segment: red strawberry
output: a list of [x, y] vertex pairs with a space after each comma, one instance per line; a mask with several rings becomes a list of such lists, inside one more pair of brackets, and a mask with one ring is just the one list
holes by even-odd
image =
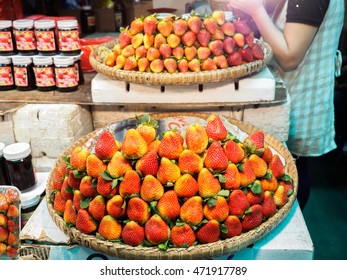
[[218, 172], [223, 171], [227, 168], [228, 164], [228, 159], [224, 152], [223, 148], [221, 146], [218, 141], [214, 141], [210, 146], [207, 151], [204, 161], [204, 163], [205, 167], [215, 172]]
[[63, 198], [66, 202], [68, 199], [72, 199], [73, 195], [73, 190], [68, 184], [68, 177], [65, 177], [64, 180], [62, 187], [60, 193], [61, 191], [62, 200]]
[[159, 20], [157, 24], [157, 28], [160, 33], [161, 34], [165, 37], [168, 37], [171, 33], [173, 29], [173, 22], [171, 20], [167, 19], [164, 18], [164, 19]]
[[211, 35], [206, 29], [202, 29], [198, 32], [197, 37], [197, 39], [201, 46], [206, 47], [207, 47], [211, 39]]
[[180, 219], [185, 222], [191, 225], [197, 225], [203, 220], [204, 216], [203, 211], [202, 198], [199, 196], [194, 196], [192, 197], [187, 199], [182, 205], [180, 211]]
[[292, 181], [288, 181], [280, 180], [278, 182], [279, 184], [284, 186], [284, 190], [287, 194], [288, 198], [294, 191], [294, 186]]
[[184, 225], [176, 225], [171, 229], [170, 238], [171, 241], [173, 245], [180, 247], [184, 247], [193, 245], [196, 239], [195, 233], [194, 232], [192, 228], [187, 224], [182, 224]]
[[154, 33], [157, 27], [157, 25], [158, 21], [156, 17], [152, 15], [148, 15], [150, 16], [145, 17], [143, 21], [144, 25], [144, 33], [150, 35]]
[[254, 59], [260, 60], [264, 59], [264, 52], [260, 45], [256, 43], [254, 44], [253, 44], [252, 48], [252, 52]]
[[80, 209], [77, 214], [76, 223], [76, 229], [77, 229], [83, 233], [87, 234], [91, 234], [93, 232], [97, 229], [97, 224], [96, 222], [91, 216], [88, 212], [88, 211], [84, 209]]
[[224, 189], [233, 190], [235, 190], [239, 188], [240, 186], [240, 182], [241, 178], [237, 167], [234, 163], [229, 163], [226, 169], [224, 174], [223, 174], [225, 178], [225, 183], [223, 183], [223, 185]]
[[122, 233], [122, 238], [125, 244], [135, 247], [139, 245], [144, 241], [145, 237], [144, 228], [137, 223], [133, 221], [128, 221], [123, 228]]
[[74, 190], [73, 200], [73, 204], [77, 212], [80, 208], [81, 210], [81, 202], [83, 199], [84, 198], [80, 190]]
[[115, 195], [107, 201], [106, 206], [106, 213], [117, 219], [121, 217], [125, 214], [126, 210], [126, 208], [123, 197], [119, 195]]
[[246, 187], [253, 183], [256, 179], [256, 175], [249, 160], [249, 158], [245, 158], [242, 163], [243, 164], [239, 164], [238, 167], [240, 175], [240, 185], [244, 187]]
[[246, 137], [243, 141], [245, 148], [248, 154], [255, 153], [259, 156], [263, 156], [262, 155], [264, 151], [264, 141], [265, 137], [264, 132], [260, 131], [258, 131], [256, 132], [251, 134]]
[[106, 165], [103, 161], [94, 154], [90, 154], [87, 159], [86, 164], [86, 168], [87, 174], [93, 178], [98, 178], [103, 171], [105, 171], [107, 166]]
[[254, 204], [256, 205], [252, 205], [245, 215], [245, 216], [242, 221], [242, 227], [243, 231], [248, 231], [252, 229], [253, 229], [261, 224], [263, 219], [262, 206], [258, 204]]
[[92, 181], [92, 177], [88, 176], [84, 176], [81, 181], [80, 186], [80, 191], [83, 196], [86, 197], [90, 198], [95, 196], [97, 193], [96, 187], [93, 185]]
[[228, 133], [226, 128], [223, 123], [220, 117], [217, 115], [212, 114], [212, 115], [209, 116], [207, 120], [207, 124], [205, 129], [208, 136], [210, 138], [216, 141], [220, 141], [225, 139], [226, 138]]
[[147, 151], [147, 146], [148, 146], [146, 142], [139, 132], [136, 129], [130, 128], [126, 133], [123, 140], [122, 145], [122, 151], [125, 156], [132, 159], [136, 159], [142, 157]]
[[236, 143], [236, 142], [232, 140], [228, 140], [224, 145], [223, 148], [226, 155], [229, 161], [236, 164], [242, 161], [245, 155], [245, 153], [243, 147], [241, 143]]
[[196, 235], [199, 242], [203, 244], [206, 243], [210, 243], [218, 241], [220, 236], [220, 232], [219, 223], [215, 220], [210, 220], [205, 224], [204, 224], [197, 230]]
[[77, 173], [72, 170], [69, 170], [68, 176], [67, 183], [71, 188], [78, 189], [80, 184], [81, 180], [79, 177], [78, 171]]
[[198, 34], [201, 29], [203, 23], [200, 17], [196, 15], [192, 15], [188, 18], [187, 22], [188, 22], [189, 29], [196, 34]]
[[160, 53], [163, 58], [170, 58], [172, 54], [172, 50], [169, 44], [165, 43], [161, 45], [160, 44], [159, 51]]
[[202, 153], [206, 150], [208, 143], [208, 136], [203, 126], [199, 124], [190, 124], [186, 130], [185, 138], [186, 140], [186, 144], [188, 148], [189, 149], [197, 154], [201, 154]]
[[264, 152], [262, 156], [261, 156], [267, 164], [269, 164], [272, 158], [273, 154], [271, 148], [267, 146], [264, 147]]
[[217, 70], [217, 66], [214, 60], [210, 57], [208, 57], [208, 58], [203, 61], [202, 61], [201, 65], [201, 69], [205, 71]]
[[67, 224], [72, 225], [74, 226], [76, 223], [77, 213], [75, 208], [71, 199], [67, 200], [63, 217], [64, 220]]
[[179, 197], [186, 198], [187, 198], [191, 197], [197, 194], [199, 187], [197, 182], [195, 178], [190, 174], [184, 174], [175, 182], [174, 189]]
[[280, 158], [278, 154], [274, 154], [270, 162], [268, 168], [272, 171], [272, 175], [278, 178], [284, 175], [284, 165]]
[[148, 202], [160, 200], [159, 199], [163, 196], [164, 192], [164, 188], [157, 178], [151, 175], [146, 175], [142, 183], [140, 191], [140, 195], [142, 199]]
[[242, 58], [240, 53], [238, 52], [234, 52], [229, 55], [228, 54], [227, 60], [228, 64], [230, 67], [234, 66], [238, 66], [242, 64]]
[[163, 243], [168, 240], [170, 231], [170, 228], [160, 216], [156, 214], [155, 214], [146, 222], [145, 227], [145, 236], [147, 240], [151, 243], [155, 245], [158, 245]]
[[179, 72], [184, 73], [189, 71], [189, 66], [188, 61], [184, 58], [180, 59], [178, 62], [178, 66], [177, 64]]
[[227, 231], [226, 233], [222, 233], [222, 237], [225, 238], [229, 238], [240, 235], [242, 232], [242, 227], [240, 219], [235, 215], [229, 215], [224, 222], [225, 227], [226, 225]]
[[238, 21], [234, 21], [235, 31], [240, 33], [244, 35], [248, 35], [251, 31], [251, 30], [248, 24], [244, 21], [240, 21], [242, 20]]
[[95, 145], [95, 152], [96, 156], [103, 160], [110, 160], [114, 154], [118, 149], [114, 135], [108, 130], [103, 130], [100, 135]]
[[236, 215], [241, 217], [244, 213], [250, 206], [248, 199], [244, 192], [240, 190], [233, 190], [229, 196], [229, 211], [231, 215]]
[[157, 204], [158, 213], [163, 219], [167, 221], [174, 220], [179, 216], [180, 212], [180, 206], [176, 192], [173, 190], [169, 190], [168, 192], [167, 190], [159, 200]]
[[118, 39], [120, 44], [120, 48], [123, 49], [127, 46], [130, 45], [131, 41], [131, 37], [132, 37], [131, 33], [126, 29], [122, 29], [120, 34], [119, 35]]
[[214, 205], [209, 205], [209, 203], [205, 203], [204, 208], [204, 216], [209, 220], [215, 220], [219, 222], [221, 222], [225, 220], [229, 214], [229, 206], [227, 200], [223, 197], [218, 195]]
[[197, 39], [197, 34], [192, 31], [188, 31], [182, 35], [181, 40], [183, 44], [184, 45], [188, 47], [190, 47], [194, 45]]
[[101, 175], [98, 177], [96, 189], [99, 194], [106, 198], [109, 198], [117, 194], [118, 190], [118, 186], [112, 181], [111, 180], [107, 180], [102, 177], [104, 175]]
[[226, 37], [223, 41], [223, 48], [224, 52], [228, 54], [232, 54], [234, 52], [235, 48], [235, 41], [230, 37]]
[[251, 154], [249, 157], [249, 161], [252, 167], [257, 178], [259, 178], [265, 176], [267, 169], [268, 168], [266, 163], [262, 158], [255, 154]]
[[[248, 200], [250, 204], [250, 205], [257, 204], [261, 204], [263, 202], [264, 198], [264, 191], [262, 190], [259, 192], [254, 193], [252, 190], [249, 190], [246, 195]], [[256, 180], [254, 184], [256, 184], [260, 185], [260, 181]]]
[[74, 148], [74, 149], [71, 154], [70, 159], [70, 163], [73, 168], [79, 171], [85, 171], [86, 169], [86, 163], [87, 159], [90, 154], [89, 150], [83, 147], [77, 146], [79, 147]]
[[92, 216], [95, 220], [99, 221], [105, 216], [106, 212], [106, 203], [104, 197], [100, 195], [97, 195], [96, 197], [92, 199], [88, 207], [88, 211]]
[[124, 178], [121, 182], [119, 186], [119, 194], [123, 197], [130, 197], [136, 195], [140, 193], [141, 182], [139, 174], [134, 170], [130, 170], [125, 173]]
[[174, 184], [181, 175], [179, 167], [174, 163], [166, 157], [162, 157], [160, 163], [157, 174], [157, 178], [161, 184], [169, 186], [173, 186]]
[[188, 173], [190, 174], [194, 174], [200, 172], [200, 171], [203, 167], [203, 161], [202, 159], [199, 155], [188, 149], [185, 149], [180, 155], [178, 161], [178, 166], [182, 174]]
[[62, 193], [58, 191], [54, 193], [54, 201], [53, 208], [59, 215], [63, 215], [63, 214], [65, 210], [66, 200], [63, 199], [61, 194]]
[[265, 217], [268, 218], [272, 216], [276, 213], [277, 209], [277, 207], [274, 200], [272, 193], [269, 191], [265, 191], [264, 194], [264, 200], [262, 204], [263, 209], [262, 209], [264, 218]]
[[243, 60], [244, 61], [248, 62], [252, 62], [253, 61], [253, 57], [252, 50], [251, 51], [250, 47], [245, 47], [247, 48], [242, 48], [237, 51], [240, 53]]
[[148, 203], [141, 198], [139, 197], [133, 197], [128, 201], [127, 208], [127, 215], [129, 219], [139, 223], [139, 224], [143, 224], [149, 220], [150, 216], [150, 212]]
[[235, 32], [235, 27], [233, 23], [231, 22], [225, 22], [221, 27], [221, 29], [226, 36], [233, 36]]
[[217, 29], [218, 29], [218, 24], [216, 19], [212, 17], [207, 17], [203, 20], [203, 24], [207, 31], [211, 34], [215, 34]]
[[180, 135], [178, 131], [174, 130], [170, 130], [165, 132], [161, 141], [158, 148], [158, 155], [161, 157], [165, 157], [171, 160], [174, 159], [178, 159], [183, 150], [183, 144], [184, 140], [182, 136]]
[[208, 198], [213, 197], [218, 194], [218, 193], [221, 189], [221, 185], [219, 181], [207, 168], [203, 168], [199, 173], [198, 176], [199, 194], [202, 198]]
[[213, 40], [215, 41], [211, 41], [208, 46], [210, 48], [211, 52], [212, 53], [217, 56], [222, 55], [223, 55], [224, 51], [223, 50], [224, 45], [222, 41], [220, 40]]
[[188, 29], [188, 25], [187, 21], [181, 18], [179, 18], [173, 22], [173, 30], [174, 34], [179, 35], [177, 36], [182, 36], [187, 30]]
[[116, 219], [109, 215], [105, 215], [100, 222], [98, 229], [98, 233], [104, 238], [107, 240], [117, 240], [121, 237], [122, 227], [121, 225]]
[[131, 22], [130, 27], [130, 31], [132, 35], [134, 35], [142, 32], [144, 28], [144, 26], [143, 19], [141, 18], [136, 18]]

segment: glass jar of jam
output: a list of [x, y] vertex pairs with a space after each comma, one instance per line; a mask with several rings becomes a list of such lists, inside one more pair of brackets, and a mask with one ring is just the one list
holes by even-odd
[[62, 92], [68, 92], [75, 91], [78, 89], [77, 70], [76, 72], [75, 62], [73, 57], [65, 56], [56, 56], [55, 58], [54, 56], [55, 74], [56, 84], [57, 90], [58, 90]]
[[35, 35], [37, 43], [37, 51], [38, 51], [40, 55], [53, 55], [57, 54], [57, 43], [55, 29], [55, 21], [53, 20], [37, 20], [34, 22], [35, 28]]
[[55, 89], [55, 78], [54, 71], [53, 58], [51, 57], [44, 57], [37, 56], [33, 57], [33, 62], [34, 66], [33, 68], [35, 75], [35, 80], [37, 88], [40, 91], [51, 91]]
[[1, 57], [0, 55], [0, 91], [5, 90], [10, 90], [15, 88], [16, 87], [14, 81], [13, 72], [13, 68], [12, 59], [9, 57]]
[[1, 142], [0, 143], [0, 185], [11, 185], [11, 184], [9, 176], [5, 162], [5, 159], [3, 155], [3, 149], [5, 148], [5, 144]]
[[15, 85], [16, 85], [18, 90], [26, 91], [35, 89], [36, 88], [35, 81], [35, 76], [33, 68], [32, 58], [31, 57], [23, 56], [14, 56], [12, 60], [13, 60], [14, 77], [15, 81]]
[[8, 145], [4, 148], [3, 152], [9, 174], [11, 185], [16, 187], [22, 192], [28, 191], [34, 188], [36, 183], [36, 172], [32, 160], [31, 149], [29, 143], [16, 143]]
[[76, 55], [78, 56], [73, 56], [74, 60], [75, 67], [76, 69], [78, 85], [79, 85], [83, 84], [85, 80], [84, 81], [84, 76], [83, 71], [81, 65], [81, 55]]
[[62, 54], [69, 55], [76, 55], [80, 54], [81, 49], [80, 42], [78, 26], [78, 21], [76, 20], [59, 20], [57, 21], [58, 33], [58, 42], [59, 50]]
[[15, 20], [13, 23], [13, 31], [16, 43], [17, 50], [20, 54], [27, 55], [32, 55], [36, 54], [37, 47], [36, 42], [34, 31], [34, 21], [30, 19], [23, 19], [21, 20]]
[[12, 55], [16, 54], [16, 47], [14, 38], [13, 33], [12, 25], [12, 21], [8, 20], [0, 20], [0, 55], [4, 55], [4, 56], [8, 55]]

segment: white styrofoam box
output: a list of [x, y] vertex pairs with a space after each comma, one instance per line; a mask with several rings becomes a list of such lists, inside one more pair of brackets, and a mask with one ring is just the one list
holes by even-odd
[[[252, 245], [245, 248], [236, 253], [214, 258], [220, 260], [227, 260], [278, 259], [282, 260], [289, 259], [301, 260], [302, 259], [313, 259], [314, 247], [300, 208], [296, 200], [292, 208], [282, 222], [266, 235], [257, 241]], [[20, 233], [20, 238], [23, 248], [27, 248], [27, 253], [34, 250], [39, 251], [47, 251], [47, 242], [49, 242], [49, 254], [48, 259], [69, 259], [84, 260], [93, 255], [100, 255], [100, 253], [91, 249], [78, 245], [59, 229], [49, 214], [47, 207], [47, 202], [44, 198]], [[101, 256], [110, 259], [116, 259], [116, 257], [103, 254]], [[44, 172], [40, 176], [44, 176]]]
[[239, 79], [237, 89], [234, 82], [228, 81], [213, 83], [203, 84], [201, 90], [198, 85], [169, 85], [164, 87], [160, 86], [139, 84], [130, 82], [128, 90], [125, 82], [112, 79], [103, 74], [98, 74], [93, 78], [91, 88], [93, 102], [106, 102], [128, 104], [183, 104], [187, 103], [192, 104], [204, 104], [220, 102], [246, 102], [269, 101], [273, 101], [275, 97], [275, 79], [268, 68], [264, 67], [259, 71], [247, 77]]
[[16, 111], [13, 116], [14, 131], [16, 142], [25, 142], [30, 143], [32, 150], [32, 157], [38, 157], [47, 156], [51, 158], [58, 157], [70, 145], [75, 141], [89, 133], [93, 130], [92, 116], [89, 110], [81, 106], [74, 104], [29, 104]]
[[279, 141], [284, 142], [288, 140], [288, 136], [290, 121], [290, 97], [287, 93], [287, 101], [280, 103], [269, 104], [253, 105], [249, 105], [245, 106], [242, 121], [250, 123], [267, 132], [271, 134], [279, 140]]
[[3, 116], [0, 116], [0, 142], [2, 142], [6, 145], [14, 143], [15, 141], [14, 133], [13, 128], [12, 113], [8, 113]]

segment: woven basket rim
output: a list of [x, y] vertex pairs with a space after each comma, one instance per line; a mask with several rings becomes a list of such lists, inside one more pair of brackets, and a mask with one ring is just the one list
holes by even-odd
[[[109, 255], [124, 259], [204, 259], [226, 255], [235, 253], [253, 244], [272, 230], [287, 216], [293, 205], [297, 195], [298, 187], [298, 175], [294, 159], [288, 149], [282, 143], [269, 133], [264, 132], [265, 138], [265, 144], [269, 146], [285, 158], [286, 163], [285, 171], [293, 180], [294, 192], [288, 199], [287, 203], [272, 216], [258, 227], [235, 237], [230, 238], [212, 243], [195, 245], [187, 248], [170, 248], [165, 252], [160, 250], [156, 247], [134, 247], [125, 244], [106, 241], [99, 239], [94, 235], [87, 235], [74, 228], [67, 227], [62, 217], [55, 212], [52, 205], [48, 200], [51, 194], [50, 183], [53, 178], [56, 168], [64, 161], [64, 157], [70, 154], [75, 147], [82, 145], [100, 131], [108, 127], [109, 126], [93, 131], [75, 142], [57, 159], [49, 174], [46, 187], [46, 200], [49, 213], [58, 227], [72, 240], [81, 245]], [[206, 120], [210, 114], [206, 113], [176, 112], [178, 113], [166, 113], [150, 114], [151, 120], [158, 120], [162, 118], [182, 116], [189, 116], [201, 118]], [[248, 134], [261, 130], [249, 123], [239, 121], [230, 117], [222, 116], [229, 122]], [[132, 120], [136, 118], [130, 118], [127, 120]]]
[[256, 41], [261, 46], [264, 51], [264, 60], [256, 60], [252, 62], [237, 66], [221, 69], [208, 71], [179, 73], [153, 73], [134, 71], [129, 71], [117, 69], [113, 67], [110, 67], [99, 62], [95, 58], [99, 48], [104, 47], [112, 48], [118, 40], [116, 39], [102, 44], [96, 47], [91, 53], [89, 57], [90, 63], [96, 72], [104, 74], [113, 79], [130, 83], [134, 83], [152, 85], [187, 85], [198, 84], [215, 83], [230, 80], [236, 80], [240, 78], [256, 72], [267, 65], [271, 60], [273, 55], [272, 48], [266, 42], [259, 40]]

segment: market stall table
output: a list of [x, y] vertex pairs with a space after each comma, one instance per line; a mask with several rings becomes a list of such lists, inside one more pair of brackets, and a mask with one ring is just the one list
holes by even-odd
[[[106, 255], [83, 246], [81, 246], [72, 240], [59, 229], [50, 216], [47, 207], [46, 197], [44, 198], [27, 223], [20, 233], [21, 246], [20, 251], [20, 259], [69, 260], [106, 259], [118, 259], [114, 256]], [[312, 241], [298, 203], [296, 200], [291, 210], [281, 223], [265, 236], [250, 246], [241, 250], [234, 254], [220, 257], [213, 259], [228, 260], [287, 260], [291, 259], [298, 260], [309, 260], [313, 259], [314, 249]], [[48, 173], [38, 173], [38, 184], [46, 184]]]

